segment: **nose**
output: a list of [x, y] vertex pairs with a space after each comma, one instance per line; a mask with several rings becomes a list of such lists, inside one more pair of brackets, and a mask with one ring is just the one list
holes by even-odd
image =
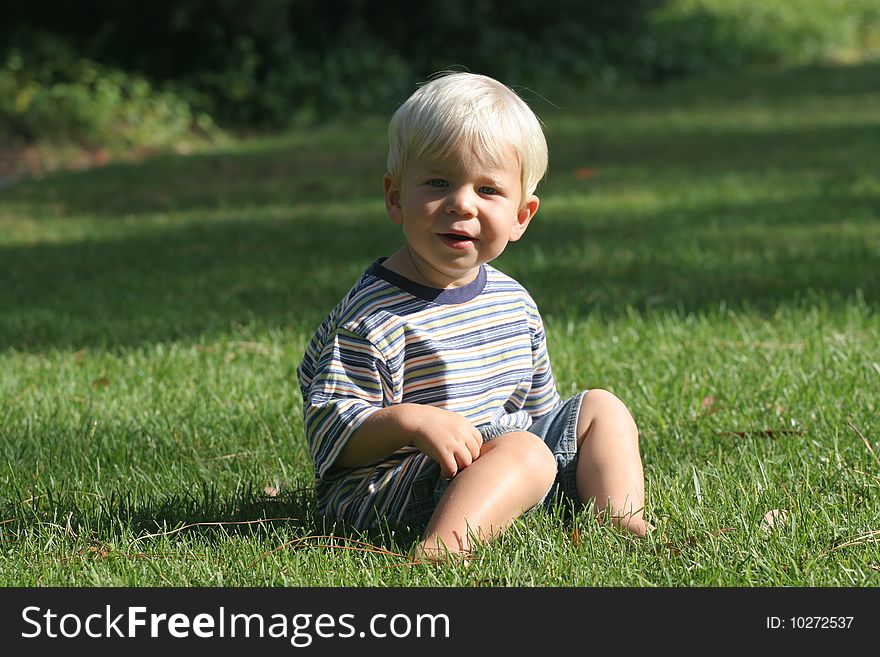
[[446, 199], [446, 213], [468, 217], [476, 216], [475, 194], [471, 188], [463, 186], [457, 188], [451, 189]]

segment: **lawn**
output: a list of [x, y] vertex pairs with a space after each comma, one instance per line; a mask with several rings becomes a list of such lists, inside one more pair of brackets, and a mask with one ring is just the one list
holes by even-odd
[[[494, 263], [527, 286], [543, 311], [558, 386], [563, 395], [588, 386], [610, 389], [628, 404], [640, 427], [650, 519], [659, 529], [642, 541], [597, 523], [587, 511], [537, 513], [517, 522], [501, 539], [479, 550], [471, 566], [414, 564], [406, 555], [415, 536], [405, 531], [360, 536], [335, 530], [315, 517], [295, 370], [310, 334], [368, 263], [396, 249], [400, 232], [385, 216], [381, 194], [386, 116], [178, 154], [18, 182], [0, 190], [0, 585], [13, 586], [859, 586], [880, 586], [880, 141], [880, 64], [838, 68], [767, 71], [608, 93], [523, 91], [546, 125], [552, 166], [540, 190], [542, 209], [526, 236]], [[764, 515], [776, 510], [781, 521], [769, 526]]]

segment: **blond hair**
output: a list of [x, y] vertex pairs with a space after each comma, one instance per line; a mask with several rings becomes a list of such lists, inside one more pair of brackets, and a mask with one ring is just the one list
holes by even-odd
[[424, 157], [447, 158], [460, 146], [469, 147], [475, 156], [497, 166], [504, 165], [506, 146], [512, 146], [519, 160], [523, 196], [522, 203], [533, 193], [546, 172], [548, 160], [548, 149], [540, 122], [528, 105], [509, 87], [487, 76], [464, 72], [440, 73], [422, 85], [397, 109], [389, 124], [388, 174], [399, 183], [410, 159]]

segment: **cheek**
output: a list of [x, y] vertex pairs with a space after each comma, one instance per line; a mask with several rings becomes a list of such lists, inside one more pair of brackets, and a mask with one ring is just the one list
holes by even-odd
[[433, 222], [435, 217], [441, 213], [441, 204], [435, 201], [421, 201], [415, 200], [406, 207], [407, 217], [414, 222], [422, 224], [429, 224]]
[[515, 217], [505, 216], [493, 222], [492, 221], [491, 234], [493, 239], [506, 241], [511, 239], [515, 239], [517, 235], [517, 222]]

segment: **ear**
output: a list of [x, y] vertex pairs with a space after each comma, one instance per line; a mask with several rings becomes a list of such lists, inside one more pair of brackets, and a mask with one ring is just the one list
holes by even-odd
[[531, 220], [537, 212], [540, 202], [538, 196], [530, 195], [523, 208], [518, 211], [515, 222], [512, 226], [509, 241], [516, 241], [520, 239], [525, 232]]
[[385, 174], [383, 181], [386, 209], [388, 215], [395, 224], [402, 224], [403, 220], [401, 204], [400, 205], [401, 196], [400, 189], [389, 174]]

